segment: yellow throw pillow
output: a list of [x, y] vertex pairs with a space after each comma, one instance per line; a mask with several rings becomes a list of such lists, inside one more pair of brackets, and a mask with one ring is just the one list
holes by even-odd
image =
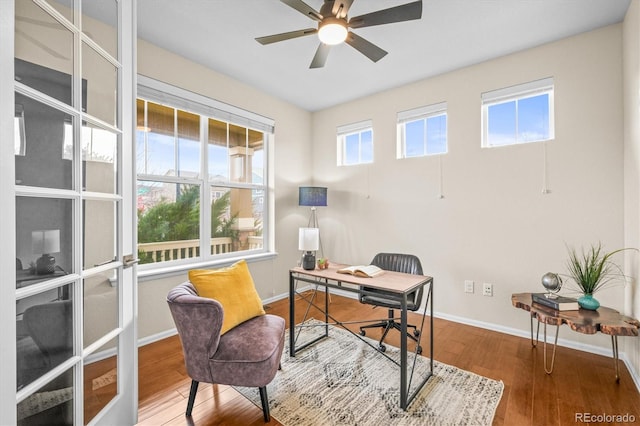
[[189, 279], [196, 289], [200, 296], [214, 299], [222, 304], [224, 311], [224, 317], [221, 332], [223, 334], [241, 323], [257, 316], [265, 314], [261, 300], [257, 292], [251, 275], [245, 260], [241, 260], [226, 268], [207, 270], [189, 270]]

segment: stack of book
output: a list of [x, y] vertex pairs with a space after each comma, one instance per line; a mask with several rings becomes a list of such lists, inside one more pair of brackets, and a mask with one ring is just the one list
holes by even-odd
[[551, 297], [547, 297], [548, 293], [532, 293], [532, 300], [534, 303], [560, 311], [573, 310], [578, 310], [579, 306], [577, 300], [573, 298], [561, 296]]

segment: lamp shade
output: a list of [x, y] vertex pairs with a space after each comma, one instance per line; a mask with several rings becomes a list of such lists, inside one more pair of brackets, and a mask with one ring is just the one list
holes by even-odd
[[38, 254], [47, 254], [56, 253], [60, 251], [60, 230], [39, 230], [35, 231], [32, 231], [32, 252]]
[[319, 228], [299, 228], [299, 250], [304, 251], [317, 251], [319, 248]]
[[314, 207], [319, 206], [327, 206], [327, 187], [299, 187], [299, 206], [310, 206]]

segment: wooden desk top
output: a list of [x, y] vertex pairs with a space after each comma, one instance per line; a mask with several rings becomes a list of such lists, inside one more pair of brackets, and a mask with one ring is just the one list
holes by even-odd
[[570, 326], [572, 330], [586, 334], [594, 334], [598, 332], [609, 335], [624, 336], [639, 336], [640, 321], [624, 315], [613, 309], [600, 306], [597, 311], [593, 311], [582, 309], [577, 310], [559, 311], [537, 304], [532, 303], [531, 293], [518, 293], [512, 295], [512, 302], [513, 306], [530, 312], [532, 317], [536, 318], [541, 322], [552, 325], [559, 325], [566, 324]]
[[327, 269], [322, 270], [318, 269], [310, 270], [306, 270], [301, 267], [297, 267], [290, 269], [291, 273], [310, 276], [315, 278], [326, 279], [339, 282], [374, 288], [377, 288], [395, 293], [409, 293], [423, 285], [433, 281], [433, 277], [422, 275], [417, 275], [390, 271], [386, 271], [382, 274], [371, 278], [359, 277], [348, 274], [338, 273], [337, 270], [350, 265], [337, 264], [331, 263]]

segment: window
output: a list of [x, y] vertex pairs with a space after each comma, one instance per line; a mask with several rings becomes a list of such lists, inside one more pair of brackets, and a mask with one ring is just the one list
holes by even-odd
[[447, 106], [445, 102], [397, 113], [398, 114], [397, 123], [397, 158], [405, 158], [439, 154], [443, 154], [447, 152], [447, 115], [446, 110]]
[[349, 165], [373, 163], [373, 133], [371, 120], [364, 121], [348, 125], [339, 126], [337, 130], [337, 165]]
[[554, 86], [552, 77], [511, 87], [488, 92], [482, 94], [482, 120], [483, 126], [482, 147], [493, 147], [550, 140], [554, 138], [553, 101]]
[[267, 172], [267, 146], [273, 132], [273, 122], [268, 119], [141, 76], [137, 104], [137, 163], [138, 255], [142, 264], [172, 263], [177, 265], [237, 256], [238, 252], [260, 253], [267, 251], [264, 237], [268, 235]]

